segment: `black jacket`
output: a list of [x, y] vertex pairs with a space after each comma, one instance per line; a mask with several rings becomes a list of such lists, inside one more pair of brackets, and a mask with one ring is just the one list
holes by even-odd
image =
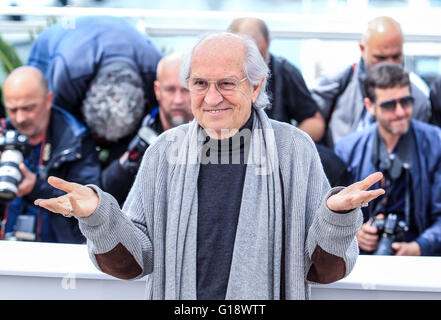
[[[116, 143], [112, 144], [108, 151], [109, 153], [109, 158], [105, 161], [102, 162], [102, 173], [101, 177], [103, 190], [114, 196], [118, 203], [122, 206], [131, 188], [136, 176], [136, 172], [131, 172], [123, 167], [120, 162], [120, 158], [127, 150], [129, 144], [136, 134], [122, 139]], [[158, 135], [164, 131], [159, 118], [158, 106], [152, 113], [146, 116], [151, 118], [148, 124], [150, 128], [157, 132]]]
[[430, 98], [432, 110], [431, 111], [431, 116], [430, 123], [434, 124], [441, 127], [441, 76], [435, 79], [431, 84], [430, 89]]
[[271, 105], [265, 109], [269, 117], [276, 120], [290, 123], [294, 120], [299, 123], [308, 118], [314, 116], [318, 110], [318, 106], [312, 98], [301, 73], [299, 69], [283, 58], [270, 55], [270, 61], [269, 66], [271, 74], [268, 84], [267, 91], [270, 97]]
[[[299, 123], [308, 118], [313, 116], [319, 109], [308, 88], [307, 87], [302, 75], [298, 68], [291, 64], [285, 59], [271, 55], [269, 65], [271, 73], [271, 77], [268, 84], [268, 93], [270, 97], [271, 105], [266, 111], [269, 117], [279, 121], [291, 123], [294, 120]], [[346, 170], [344, 162], [334, 153], [332, 149], [317, 144], [317, 149], [326, 174], [330, 182], [331, 186], [345, 186], [348, 184], [350, 177]]]

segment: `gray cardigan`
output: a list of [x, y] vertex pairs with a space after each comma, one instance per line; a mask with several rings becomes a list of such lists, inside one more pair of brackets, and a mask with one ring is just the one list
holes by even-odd
[[[104, 272], [123, 279], [136, 279], [151, 273], [150, 299], [194, 299], [195, 284], [184, 277], [175, 277], [174, 273], [192, 273], [191, 262], [187, 268], [184, 263], [181, 271], [169, 262], [177, 260], [173, 255], [180, 250], [170, 247], [170, 225], [181, 216], [167, 210], [172, 202], [180, 196], [172, 193], [173, 175], [179, 165], [167, 162], [167, 155], [174, 146], [169, 137], [176, 134], [175, 130], [183, 130], [188, 135], [190, 124], [166, 131], [158, 139], [146, 152], [136, 179], [122, 210], [111, 196], [94, 186], [100, 200], [97, 210], [90, 217], [79, 219], [81, 230], [88, 240], [88, 245], [90, 257], [96, 267]], [[339, 189], [330, 189], [314, 144], [308, 135], [291, 125], [271, 120], [266, 120], [274, 130], [280, 169], [283, 185], [283, 200], [285, 211], [285, 267], [284, 278], [286, 299], [308, 299], [310, 295], [308, 283], [328, 283], [341, 279], [350, 273], [358, 255], [358, 246], [355, 235], [362, 223], [361, 209], [357, 208], [346, 214], [340, 214], [330, 211], [325, 204], [328, 197]], [[247, 284], [252, 283], [268, 282], [270, 287], [278, 288], [279, 277], [272, 278], [263, 274], [246, 274], [236, 279], [235, 289], [227, 295], [227, 299], [280, 299], [279, 293], [268, 293]], [[252, 269], [255, 256], [251, 256], [245, 259], [245, 269]], [[186, 245], [184, 251], [195, 252], [197, 248]], [[195, 238], [196, 230], [187, 231], [188, 237]], [[254, 237], [253, 229], [241, 238]], [[277, 264], [278, 269], [273, 274], [280, 273], [281, 264]], [[180, 293], [175, 294], [175, 287], [179, 287]], [[275, 259], [281, 260], [280, 255], [276, 255]]]

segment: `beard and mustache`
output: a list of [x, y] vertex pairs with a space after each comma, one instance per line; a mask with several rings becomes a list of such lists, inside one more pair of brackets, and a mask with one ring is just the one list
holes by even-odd
[[[178, 106], [172, 106], [165, 115], [166, 119], [172, 127], [176, 127], [183, 124], [187, 123], [192, 119], [192, 115], [188, 112], [186, 108]], [[179, 113], [175, 114], [174, 113], [175, 111], [179, 111]]]

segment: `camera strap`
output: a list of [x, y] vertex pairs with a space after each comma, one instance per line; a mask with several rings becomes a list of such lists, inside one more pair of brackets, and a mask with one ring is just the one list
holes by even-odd
[[387, 195], [391, 193], [394, 181], [397, 181], [404, 172], [405, 177], [404, 214], [405, 222], [409, 227], [411, 206], [411, 180], [410, 169], [413, 163], [414, 143], [413, 130], [410, 128], [407, 133], [403, 134], [395, 148], [393, 153], [388, 153], [384, 142], [377, 129], [375, 134], [372, 155], [372, 162], [374, 163], [375, 167], [383, 173], [384, 177], [381, 182], [381, 187], [386, 190], [386, 194], [377, 204], [373, 212], [375, 215], [381, 212], [387, 215], [386, 208], [387, 202], [389, 198]]
[[140, 126], [147, 126], [151, 127], [155, 120], [156, 114], [158, 113], [159, 109], [159, 107], [155, 107], [150, 114], [146, 115], [142, 122], [142, 125]]
[[[45, 131], [43, 138], [41, 142], [39, 158], [38, 163], [36, 170], [36, 174], [39, 175], [42, 170], [44, 175], [45, 174], [44, 163], [45, 159], [49, 156], [47, 155], [46, 140], [47, 132]], [[43, 210], [40, 206], [37, 219], [36, 234], [36, 241], [40, 242], [41, 241], [43, 225]], [[37, 184], [38, 182], [38, 177], [36, 182]]]
[[[408, 227], [409, 225], [410, 227], [410, 200], [411, 202], [410, 195], [411, 183], [409, 167], [405, 166], [403, 166], [403, 168], [405, 172], [406, 179], [405, 192], [405, 208], [404, 206], [405, 221]], [[405, 165], [407, 165], [406, 162]]]

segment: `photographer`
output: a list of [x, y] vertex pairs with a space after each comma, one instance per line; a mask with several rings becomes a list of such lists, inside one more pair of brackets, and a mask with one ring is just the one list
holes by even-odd
[[91, 131], [96, 129], [89, 124], [87, 115], [94, 106], [84, 105], [88, 100], [93, 101], [100, 99], [110, 107], [101, 117], [107, 119], [107, 125], [120, 120], [115, 108], [111, 109], [111, 105], [118, 104], [119, 111], [126, 114], [125, 127], [118, 127], [112, 131], [104, 131], [100, 127], [96, 133], [102, 138], [112, 141], [126, 136], [134, 131], [144, 115], [152, 111], [156, 103], [153, 90], [153, 81], [155, 80], [156, 66], [162, 55], [147, 36], [135, 29], [126, 19], [109, 16], [81, 16], [61, 20], [42, 31], [35, 40], [31, 48], [27, 64], [38, 68], [45, 74], [50, 91], [54, 94], [53, 100], [55, 104], [67, 110], [81, 121], [88, 125]]
[[295, 123], [298, 128], [308, 133], [315, 142], [318, 152], [331, 186], [347, 186], [350, 178], [343, 161], [334, 154], [333, 149], [318, 143], [323, 137], [325, 128], [324, 119], [319, 110], [307, 87], [302, 75], [299, 69], [284, 58], [273, 55], [269, 50], [270, 46], [270, 32], [266, 23], [262, 19], [251, 17], [241, 17], [233, 20], [228, 28], [229, 32], [246, 35], [252, 38], [256, 43], [262, 56], [266, 62], [270, 70], [270, 77], [268, 80], [268, 94], [272, 103], [265, 110], [268, 116], [273, 119], [289, 123]]
[[112, 194], [118, 201], [120, 205], [122, 205], [132, 185], [144, 152], [147, 147], [152, 143], [156, 136], [169, 129], [188, 122], [193, 119], [190, 104], [190, 95], [187, 89], [182, 86], [179, 78], [180, 68], [183, 58], [183, 53], [172, 53], [162, 58], [159, 62], [157, 68], [157, 80], [154, 81], [154, 90], [159, 106], [154, 109], [153, 112], [145, 117], [138, 133], [129, 145], [128, 149], [119, 160], [112, 163], [103, 171], [102, 178], [102, 186], [104, 190]]
[[[364, 83], [366, 95], [364, 101], [367, 111], [376, 118], [376, 122], [362, 131], [351, 134], [341, 139], [335, 146], [335, 151], [347, 164], [354, 181], [375, 171], [382, 171], [384, 178], [379, 185], [386, 190], [385, 195], [373, 201], [363, 210], [365, 222], [357, 235], [360, 249], [366, 252], [379, 254], [376, 249], [385, 243], [383, 239], [389, 240], [392, 254], [399, 255], [439, 255], [441, 251], [441, 172], [441, 131], [438, 127], [413, 119], [411, 121], [414, 100], [410, 87], [409, 75], [400, 65], [384, 62], [370, 68]], [[384, 220], [384, 228], [373, 227], [368, 220], [377, 215], [374, 225], [381, 226]], [[405, 234], [401, 239], [399, 234]]]
[[[17, 179], [15, 184], [17, 192], [5, 189], [6, 183], [1, 185], [1, 195], [6, 208], [2, 225], [2, 237], [11, 240], [25, 240], [49, 242], [84, 243], [85, 239], [79, 229], [77, 219], [69, 219], [32, 205], [34, 200], [43, 196], [58, 196], [64, 193], [52, 187], [47, 183], [48, 175], [62, 176], [78, 183], [99, 183], [100, 175], [100, 166], [94, 144], [86, 127], [68, 113], [52, 104], [53, 95], [48, 90], [45, 78], [41, 71], [33, 67], [26, 66], [17, 68], [9, 74], [4, 83], [3, 91], [5, 105], [9, 118], [1, 120], [3, 131], [2, 143], [18, 131], [20, 134], [16, 144], [17, 149], [25, 150], [24, 145], [28, 140], [27, 148], [28, 152], [24, 152], [20, 162], [15, 163], [20, 169], [15, 171], [22, 175], [22, 179]], [[11, 169], [11, 159], [4, 159], [7, 151], [2, 149], [0, 177], [2, 182], [8, 181], [9, 185], [15, 181]]]

